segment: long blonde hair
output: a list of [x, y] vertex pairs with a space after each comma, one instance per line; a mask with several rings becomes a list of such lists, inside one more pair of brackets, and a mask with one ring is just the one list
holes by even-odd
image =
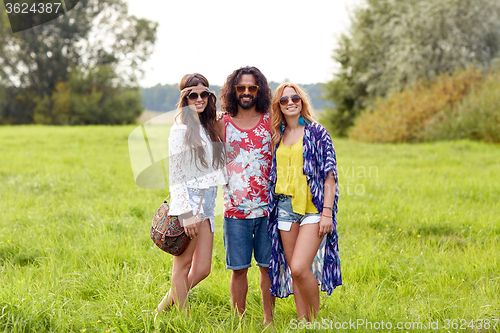
[[293, 88], [296, 92], [301, 98], [302, 103], [302, 107], [301, 114], [304, 119], [310, 122], [316, 122], [312, 114], [313, 112], [309, 97], [306, 91], [301, 88], [297, 85], [290, 82], [286, 82], [278, 86], [274, 94], [271, 102], [272, 114], [271, 122], [272, 146], [272, 150], [274, 153], [275, 145], [279, 142], [281, 137], [280, 124], [286, 127], [286, 120], [281, 110], [279, 101], [283, 94], [285, 88], [289, 87]]

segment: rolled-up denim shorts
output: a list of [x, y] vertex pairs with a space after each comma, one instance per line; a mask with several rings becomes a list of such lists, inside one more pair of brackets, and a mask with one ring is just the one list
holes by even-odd
[[[214, 232], [215, 228], [214, 218], [215, 216], [215, 211], [217, 192], [217, 186], [213, 186], [205, 190], [205, 192], [200, 210], [202, 221], [206, 219], [210, 220], [211, 231]], [[193, 214], [196, 214], [198, 209], [203, 189], [188, 188], [189, 201]]]
[[272, 244], [267, 232], [267, 216], [250, 219], [236, 219], [224, 217], [224, 230], [223, 237], [226, 254], [226, 269], [239, 270], [251, 267], [252, 251], [258, 266], [263, 267], [268, 267], [271, 259]]
[[292, 223], [300, 223], [300, 226], [307, 224], [314, 224], [320, 221], [320, 213], [307, 213], [303, 215], [293, 212], [292, 202], [291, 201], [292, 197], [287, 195], [278, 194], [277, 214], [278, 224], [278, 230], [288, 231], [291, 229]]

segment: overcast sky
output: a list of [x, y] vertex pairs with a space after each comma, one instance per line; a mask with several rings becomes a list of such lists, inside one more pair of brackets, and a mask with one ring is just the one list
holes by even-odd
[[250, 65], [258, 67], [270, 81], [282, 82], [285, 78], [296, 83], [303, 84], [329, 81], [336, 66], [331, 57], [336, 41], [336, 36], [347, 29], [349, 22], [348, 10], [352, 7], [352, 0], [317, 0], [285, 1], [263, 0], [244, 1], [232, 0], [209, 1], [197, 0], [127, 0], [129, 4], [129, 13], [138, 17], [150, 19], [159, 23], [154, 53], [144, 67], [146, 71], [145, 78], [139, 83], [144, 87], [149, 87], [157, 84], [178, 83], [184, 74], [198, 72], [206, 76], [210, 84], [221, 85], [232, 71], [242, 66]]

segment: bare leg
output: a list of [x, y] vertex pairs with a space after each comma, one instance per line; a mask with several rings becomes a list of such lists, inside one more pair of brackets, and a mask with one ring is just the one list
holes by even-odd
[[268, 273], [268, 268], [259, 266], [260, 272], [260, 285], [262, 296], [263, 307], [264, 317], [264, 325], [273, 324], [273, 312], [275, 305], [275, 297], [270, 294], [271, 281], [270, 281]]
[[311, 267], [312, 263], [321, 243], [322, 239], [318, 237], [319, 224], [307, 224], [300, 227], [299, 233], [295, 243], [295, 247], [291, 261], [289, 261], [292, 277], [299, 291], [306, 308], [306, 319], [310, 321], [315, 318], [320, 307], [319, 298], [319, 291], [317, 281], [314, 275], [311, 271]]
[[248, 268], [238, 270], [233, 270], [230, 283], [230, 291], [232, 302], [233, 308], [237, 310], [242, 317], [245, 311], [246, 303], [246, 297], [248, 290], [248, 283], [247, 276]]
[[211, 269], [212, 256], [213, 248], [213, 234], [211, 231], [210, 222], [207, 218], [201, 224], [199, 232], [197, 239], [197, 244], [194, 253], [192, 261], [192, 265], [188, 277], [188, 285], [192, 288], [207, 277], [210, 273]]
[[196, 238], [190, 241], [190, 243], [186, 250], [182, 254], [178, 256], [174, 256], [172, 271], [171, 282], [171, 288], [169, 292], [171, 298], [173, 303], [177, 304], [180, 310], [182, 310], [187, 297], [187, 293], [189, 289], [188, 282], [188, 275], [191, 268], [193, 255], [197, 242]]
[[213, 233], [211, 232], [209, 220], [207, 219], [201, 223], [198, 237], [192, 240], [188, 247], [182, 255], [174, 257], [174, 266], [172, 270], [171, 288], [165, 296], [158, 306], [158, 311], [161, 312], [174, 304], [174, 296], [171, 290], [178, 290], [176, 296], [178, 300], [179, 308], [183, 309], [188, 291], [209, 275], [211, 266], [211, 260], [213, 245]]
[[[292, 260], [296, 242], [299, 232], [300, 225], [297, 223], [292, 223], [291, 230], [287, 231], [280, 230], [280, 233], [285, 254], [288, 263], [290, 264]], [[305, 318], [307, 313], [306, 311], [306, 307], [301, 296], [299, 289], [294, 280], [293, 279], [294, 300], [296, 305], [297, 315], [299, 319]]]

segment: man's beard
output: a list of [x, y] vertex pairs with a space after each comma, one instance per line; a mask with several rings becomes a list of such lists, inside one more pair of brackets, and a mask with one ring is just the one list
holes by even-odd
[[[249, 109], [253, 107], [256, 103], [257, 101], [255, 97], [251, 95], [239, 95], [238, 98], [238, 105], [243, 109]], [[248, 101], [243, 102], [242, 99], [244, 97], [250, 97], [251, 99], [251, 100], [247, 102]]]

